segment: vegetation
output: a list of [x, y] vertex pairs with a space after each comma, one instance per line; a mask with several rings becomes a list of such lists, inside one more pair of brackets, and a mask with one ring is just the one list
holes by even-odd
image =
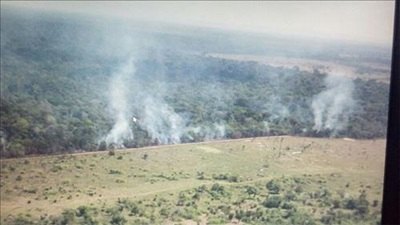
[[[227, 186], [216, 183], [210, 187], [202, 186], [178, 193], [177, 197], [168, 200], [163, 197], [156, 196], [152, 199], [134, 201], [127, 199], [121, 199], [111, 207], [91, 207], [81, 206], [74, 210], [65, 210], [60, 216], [43, 218], [37, 220], [21, 215], [6, 219], [6, 224], [86, 224], [114, 224], [118, 225], [125, 224], [164, 224], [170, 222], [196, 221], [200, 222], [206, 218], [207, 224], [224, 224], [234, 221], [240, 221], [246, 224], [360, 224], [376, 224], [379, 218], [369, 212], [369, 203], [365, 196], [365, 192], [355, 201], [352, 196], [345, 199], [333, 195], [325, 196], [314, 196], [315, 191], [320, 191], [310, 178], [295, 178], [306, 183], [308, 193], [296, 194], [296, 198], [291, 200], [284, 199], [282, 195], [271, 195], [263, 185], [250, 186], [244, 187], [240, 185], [232, 186]], [[290, 178], [275, 179], [275, 182], [290, 184], [287, 189], [291, 189], [296, 182]], [[253, 198], [247, 198], [243, 191], [250, 188], [261, 190], [254, 194]], [[333, 201], [339, 198], [339, 207], [334, 207]], [[267, 196], [265, 201], [261, 200]]]
[[[102, 48], [88, 45], [83, 46], [74, 38], [70, 38], [71, 34], [90, 38], [95, 43], [103, 37], [98, 31], [89, 28], [88, 24], [72, 20], [68, 23], [60, 19], [51, 19], [36, 23], [34, 33], [32, 29], [32, 21], [5, 11], [6, 18], [2, 23], [2, 46], [0, 120], [1, 157], [12, 157], [33, 154], [44, 154], [112, 149], [118, 147], [103, 140], [114, 124], [108, 105], [110, 79], [126, 59], [126, 54], [102, 54]], [[158, 46], [146, 50], [135, 61], [135, 75], [125, 82], [133, 84], [129, 95], [132, 114], [140, 113], [144, 105], [138, 104], [138, 100], [152, 94], [147, 90], [159, 90], [154, 105], [166, 104], [172, 112], [184, 119], [183, 126], [192, 129], [182, 129], [178, 138], [180, 142], [194, 142], [217, 138], [236, 138], [281, 135], [287, 135], [327, 137], [332, 135], [331, 130], [315, 131], [311, 104], [313, 97], [325, 88], [324, 79], [327, 76], [316, 69], [312, 72], [303, 71], [296, 68], [275, 67], [254, 62], [229, 60], [199, 54], [185, 53], [173, 42], [178, 37], [165, 35], [158, 36], [160, 43], [170, 40], [167, 50]], [[385, 137], [387, 116], [388, 84], [372, 80], [356, 79], [354, 94], [356, 105], [347, 125], [333, 135], [359, 138], [376, 138]], [[148, 127], [130, 124], [135, 139], [124, 141], [125, 147], [138, 147], [159, 144], [161, 140], [153, 137]]]
[[[194, 28], [182, 29], [156, 28], [141, 24], [126, 24], [113, 21], [95, 22], [93, 18], [75, 17], [2, 8], [1, 29], [0, 169], [1, 225], [37, 225], [218, 224], [319, 224], [375, 224], [379, 223], [384, 140], [386, 129], [388, 85], [382, 77], [390, 60], [383, 49], [341, 43], [339, 50], [331, 49], [333, 43], [321, 44], [322, 52], [304, 51], [315, 44], [270, 37], [267, 44], [260, 37], [234, 32], [202, 29], [201, 35], [192, 35]], [[324, 66], [305, 69], [297, 66], [279, 66], [259, 61], [227, 58], [236, 54], [318, 60], [350, 66], [366, 76], [343, 77], [338, 74], [326, 74]], [[315, 99], [331, 89], [329, 81], [330, 77], [341, 78], [338, 87], [345, 83], [348, 93], [332, 103], [339, 104], [350, 99], [340, 113], [328, 113], [342, 107], [328, 106], [320, 119], [330, 123], [317, 127]], [[217, 142], [191, 143], [214, 139], [231, 139]], [[364, 140], [334, 139], [330, 137], [350, 137]], [[370, 68], [379, 75], [370, 80]], [[343, 55], [358, 55], [350, 62]], [[39, 153], [43, 156], [18, 158]], [[190, 143], [186, 145], [156, 145]]]
[[[91, 153], [10, 159], [1, 159], [1, 224], [25, 224], [185, 224], [189, 223], [212, 224], [226, 224], [240, 221], [245, 224], [375, 224], [379, 221], [382, 192], [383, 155], [385, 140], [364, 140], [348, 141], [340, 139], [281, 137], [261, 138], [181, 145], [164, 146], [122, 151], [114, 151], [114, 155], [109, 155], [107, 151]], [[307, 147], [307, 150], [300, 154], [291, 154]], [[355, 168], [344, 173], [342, 168]], [[150, 156], [146, 159], [142, 159], [145, 154]], [[279, 145], [283, 150], [279, 152]]]

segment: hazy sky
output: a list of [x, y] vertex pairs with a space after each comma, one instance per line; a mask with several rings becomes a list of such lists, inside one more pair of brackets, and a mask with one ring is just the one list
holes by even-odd
[[255, 2], [245, 1], [241, 2], [237, 1], [231, 2], [226, 1], [218, 2], [213, 1], [179, 2], [168, 1], [132, 2], [127, 1], [119, 2], [113, 1], [85, 2], [81, 1], [65, 2], [60, 1], [54, 2], [6, 2], [2, 1], [1, 5], [14, 5], [34, 9], [42, 9], [54, 11], [64, 11], [96, 15], [115, 16], [124, 18], [167, 22], [222, 28], [265, 33], [275, 33], [348, 40], [388, 45], [392, 44], [394, 1], [291, 1], [285, 2], [279, 1]]

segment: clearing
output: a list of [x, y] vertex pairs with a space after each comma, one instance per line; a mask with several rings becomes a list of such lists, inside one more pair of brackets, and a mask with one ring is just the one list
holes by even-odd
[[[223, 185], [227, 189], [236, 189], [253, 185], [261, 190], [270, 179], [302, 178], [309, 188], [323, 187], [333, 193], [340, 193], [344, 196], [353, 196], [358, 197], [359, 193], [367, 191], [367, 200], [375, 205], [369, 212], [379, 214], [382, 195], [385, 148], [386, 140], [362, 140], [315, 138], [276, 136], [200, 143], [162, 146], [134, 149], [119, 150], [112, 154], [108, 152], [98, 152], [10, 159], [1, 159], [1, 221], [5, 222], [19, 214], [28, 214], [30, 218], [46, 218], [51, 215], [58, 215], [66, 209], [74, 209], [82, 205], [95, 207], [112, 205], [121, 199], [128, 199], [135, 201], [156, 198], [163, 195], [165, 199], [173, 199], [182, 192], [203, 186], [210, 187], [216, 183]], [[203, 213], [198, 220], [202, 225], [207, 218]], [[184, 217], [187, 225], [193, 223], [192, 219]], [[310, 208], [310, 213], [318, 211]], [[321, 214], [314, 217], [321, 218]]]

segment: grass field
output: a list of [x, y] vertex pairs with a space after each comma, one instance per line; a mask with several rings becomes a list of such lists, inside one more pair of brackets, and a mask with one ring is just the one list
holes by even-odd
[[121, 150], [113, 152], [95, 152], [66, 155], [44, 156], [1, 160], [1, 224], [29, 224], [51, 224], [90, 224], [339, 224], [375, 224], [379, 221], [382, 194], [385, 147], [385, 140], [322, 139], [281, 136], [261, 138], [244, 139]]

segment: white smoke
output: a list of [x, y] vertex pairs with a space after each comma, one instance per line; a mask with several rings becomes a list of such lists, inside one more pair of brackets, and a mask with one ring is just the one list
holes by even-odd
[[215, 134], [210, 138], [215, 139], [220, 139], [225, 137], [226, 129], [224, 124], [216, 123], [218, 124], [214, 124], [214, 129], [215, 127], [214, 131], [216, 131], [212, 134]]
[[[136, 119], [136, 129], [140, 129], [147, 132], [153, 143], [160, 144], [173, 144], [180, 143], [185, 139], [193, 140], [196, 139], [190, 135], [193, 134], [204, 140], [220, 139], [225, 137], [225, 125], [221, 123], [211, 123], [206, 126], [196, 127], [189, 125], [189, 120], [185, 115], [177, 113], [164, 99], [169, 93], [171, 86], [163, 78], [163, 71], [159, 71], [157, 75], [158, 79], [154, 79], [149, 83], [142, 75], [136, 74], [134, 60], [130, 58], [117, 72], [113, 74], [109, 87], [109, 104], [114, 121], [113, 127], [103, 140], [109, 145], [114, 145], [119, 148], [124, 147], [124, 142], [134, 140], [133, 130], [135, 126], [130, 126], [132, 122], [132, 117]], [[150, 78], [154, 74], [145, 74]]]
[[130, 114], [128, 104], [128, 92], [127, 81], [135, 72], [134, 60], [130, 59], [123, 67], [121, 67], [119, 71], [113, 74], [109, 87], [109, 105], [112, 111], [112, 115], [114, 119], [114, 124], [112, 128], [105, 138], [106, 144], [114, 144], [120, 147], [124, 147], [123, 144], [124, 140], [133, 140], [133, 135], [132, 131], [130, 127]]
[[161, 144], [176, 143], [180, 143], [182, 135], [185, 133], [185, 123], [183, 118], [179, 115], [166, 103], [160, 99], [152, 97], [151, 94], [144, 99], [143, 106], [143, 114], [139, 121], [140, 126], [146, 130], [152, 138], [152, 140]]
[[146, 95], [140, 104], [142, 107], [142, 112], [138, 122], [140, 127], [148, 132], [154, 143], [161, 144], [174, 144], [182, 142], [182, 138], [186, 138], [190, 140], [194, 140], [194, 137], [189, 134], [191, 134], [202, 137], [203, 140], [211, 140], [224, 138], [226, 133], [224, 124], [220, 123], [216, 123], [205, 126], [199, 126], [195, 127], [188, 125], [188, 119], [183, 115], [176, 113], [172, 107], [171, 107], [160, 97], [146, 93]]
[[314, 96], [312, 103], [312, 108], [314, 116], [314, 125], [313, 129], [318, 132], [324, 130], [328, 130], [332, 132], [331, 135], [335, 136], [337, 132], [344, 129], [347, 124], [349, 117], [352, 113], [355, 105], [355, 100], [354, 102], [353, 95], [354, 85], [352, 80], [338, 76], [329, 75], [325, 78], [324, 82], [326, 86], [326, 90], [322, 91], [318, 95]]
[[[226, 128], [224, 124], [222, 123], [216, 123], [205, 126], [189, 127], [188, 130], [195, 135], [202, 137], [204, 141], [219, 139], [226, 137]], [[192, 137], [188, 137], [193, 140], [194, 138]]]

